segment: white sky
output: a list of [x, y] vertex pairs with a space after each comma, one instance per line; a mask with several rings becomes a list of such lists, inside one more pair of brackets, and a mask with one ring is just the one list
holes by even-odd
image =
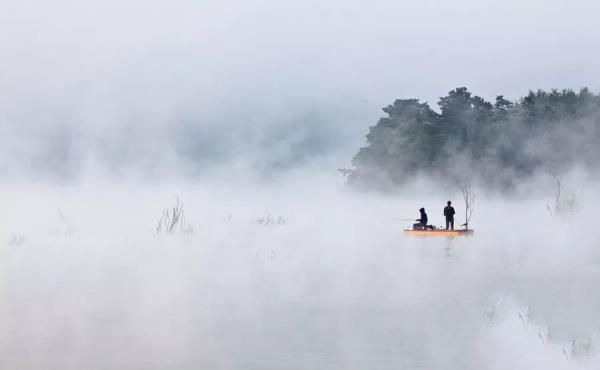
[[254, 139], [278, 125], [298, 127], [306, 115], [321, 115], [331, 129], [344, 132], [341, 142], [333, 142], [348, 159], [363, 142], [368, 126], [375, 123], [381, 108], [397, 98], [421, 98], [435, 106], [438, 98], [457, 86], [468, 86], [473, 92], [489, 99], [500, 93], [514, 100], [531, 89], [588, 87], [597, 93], [600, 89], [600, 45], [597, 41], [599, 5], [591, 1], [410, 1], [204, 1], [17, 1], [0, 1], [0, 123], [4, 139], [16, 130], [53, 130], [59, 124], [76, 128], [84, 137], [112, 143], [125, 126], [155, 137], [150, 141], [159, 142], [172, 123], [184, 119], [214, 133], [224, 130], [220, 137], [237, 130], [252, 133], [221, 145], [249, 147], [241, 152], [256, 150]]

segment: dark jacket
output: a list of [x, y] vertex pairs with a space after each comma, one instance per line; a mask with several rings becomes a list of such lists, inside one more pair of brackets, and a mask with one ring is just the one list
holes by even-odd
[[421, 211], [420, 215], [420, 219], [417, 221], [420, 221], [421, 224], [426, 225], [428, 221], [428, 217], [425, 211]]
[[451, 206], [449, 205], [444, 208], [444, 216], [448, 219], [453, 219], [455, 212], [454, 208]]

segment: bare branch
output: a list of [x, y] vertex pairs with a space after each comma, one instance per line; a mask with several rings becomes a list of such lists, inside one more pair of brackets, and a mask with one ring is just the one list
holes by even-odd
[[473, 190], [470, 183], [458, 183], [457, 186], [462, 196], [465, 203], [465, 221], [464, 225], [467, 230], [471, 218], [474, 211], [474, 204], [476, 199], [476, 195]]
[[579, 210], [580, 206], [578, 202], [574, 193], [564, 194], [564, 190], [562, 178], [557, 172], [551, 169], [549, 172], [554, 181], [554, 202], [553, 206], [547, 205], [546, 206], [551, 216], [567, 216], [575, 214]]
[[163, 232], [172, 234], [179, 230], [185, 233], [189, 233], [193, 232], [193, 228], [186, 221], [183, 209], [183, 203], [178, 196], [174, 196], [176, 201], [174, 206], [170, 209], [164, 209], [161, 216], [156, 226], [156, 232], [161, 233]]

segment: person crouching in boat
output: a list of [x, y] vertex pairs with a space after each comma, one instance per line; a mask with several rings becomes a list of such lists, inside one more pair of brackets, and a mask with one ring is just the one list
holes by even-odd
[[448, 230], [450, 225], [452, 231], [453, 229], [454, 231], [454, 217], [455, 211], [453, 207], [451, 205], [451, 201], [447, 201], [447, 205], [444, 209], [444, 214], [446, 221], [446, 230]]
[[428, 228], [427, 224], [428, 220], [428, 217], [426, 213], [424, 208], [422, 208], [418, 211], [420, 211], [420, 218], [415, 220], [420, 222], [413, 224], [413, 229], [418, 230], [424, 230]]

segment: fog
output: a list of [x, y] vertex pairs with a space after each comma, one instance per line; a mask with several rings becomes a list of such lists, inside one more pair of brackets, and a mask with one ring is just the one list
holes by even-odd
[[[543, 172], [510, 189], [489, 189], [465, 168], [477, 197], [471, 226], [476, 232], [470, 237], [410, 237], [402, 232], [425, 206], [433, 225], [443, 224], [442, 208], [450, 198], [457, 209], [457, 225], [464, 222], [464, 205], [456, 188], [429, 178], [414, 178], [392, 193], [359, 192], [348, 187], [336, 169], [347, 167], [385, 106], [397, 98], [417, 97], [432, 104], [455, 86], [468, 86], [488, 99], [500, 94], [515, 100], [531, 89], [588, 87], [600, 92], [597, 13], [600, 8], [593, 2], [539, 1], [373, 2], [249, 0], [244, 2], [131, 0], [99, 2], [4, 0], [0, 2], [0, 347], [0, 369], [596, 369], [599, 365], [600, 298], [593, 289], [600, 283], [599, 229], [593, 224], [599, 202], [598, 179], [577, 167], [561, 172], [563, 195], [576, 201], [568, 213], [553, 212], [556, 190], [553, 178]], [[186, 219], [173, 233], [157, 232], [157, 222], [180, 199]]]
[[177, 175], [212, 177], [212, 170], [237, 165], [268, 177], [291, 168], [324, 163], [330, 168], [344, 167], [363, 142], [367, 127], [381, 117], [381, 109], [397, 98], [417, 97], [434, 105], [438, 98], [457, 86], [466, 86], [487, 99], [502, 94], [513, 100], [533, 89], [589, 87], [593, 91], [600, 91], [596, 67], [600, 62], [600, 50], [596, 41], [598, 4], [586, 1], [502, 1], [416, 2], [378, 1], [368, 4], [359, 1], [297, 2], [255, 0], [225, 4], [213, 1], [107, 1], [94, 3], [67, 1], [4, 1], [0, 3], [0, 56], [3, 68], [0, 78], [0, 170], [10, 177], [63, 179], [101, 170], [120, 177], [136, 172], [152, 179]]
[[[441, 212], [447, 198], [454, 199], [460, 221], [464, 214], [457, 192], [432, 192], [435, 183], [392, 196], [353, 193], [327, 176], [316, 176], [309, 186], [293, 178], [286, 184], [239, 187], [190, 183], [147, 186], [136, 184], [87, 184], [71, 187], [3, 188], [2, 201], [8, 211], [2, 214], [0, 300], [0, 362], [5, 369], [60, 368], [128, 368], [301, 369], [374, 368], [472, 369], [537, 368], [550, 369], [597, 368], [598, 296], [593, 292], [599, 278], [598, 230], [594, 227], [593, 208], [599, 194], [591, 188], [577, 188], [578, 200], [586, 205], [572, 217], [551, 217], [544, 206], [552, 200], [551, 186], [538, 186], [547, 196], [508, 200], [480, 189], [471, 225], [476, 231], [472, 237], [408, 237], [401, 230], [412, 222], [397, 219], [416, 216], [418, 207], [425, 206], [433, 224], [442, 224]], [[173, 193], [182, 199], [187, 220], [194, 232], [156, 235], [154, 228], [163, 208], [173, 205]], [[269, 225], [258, 220], [270, 215], [273, 221]]]

